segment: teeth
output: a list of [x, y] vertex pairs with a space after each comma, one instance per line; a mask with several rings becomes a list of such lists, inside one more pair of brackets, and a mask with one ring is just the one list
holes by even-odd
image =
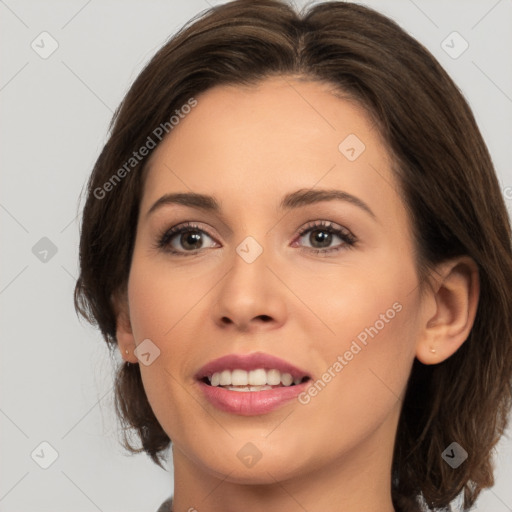
[[271, 389], [271, 386], [277, 386], [281, 384], [287, 386], [300, 384], [303, 378], [298, 378], [294, 379], [290, 373], [282, 373], [276, 369], [267, 369], [260, 368], [248, 372], [240, 369], [230, 370], [225, 370], [213, 374], [209, 379], [212, 386], [223, 386], [230, 390], [234, 386], [246, 386], [243, 388], [238, 388], [232, 389], [239, 391], [254, 391], [264, 389]]
[[222, 375], [218, 372], [214, 374], [213, 374], [211, 378], [211, 385], [214, 386], [219, 386], [220, 382], [220, 375]]
[[291, 374], [287, 373], [281, 375], [281, 383], [285, 386], [290, 386], [293, 382], [293, 378]]
[[[259, 386], [267, 384], [267, 373], [265, 369], [255, 369], [257, 370], [252, 370], [248, 372], [248, 384], [252, 385], [256, 385]], [[237, 370], [241, 372], [243, 370]], [[247, 375], [247, 372], [243, 372], [246, 373]], [[234, 371], [233, 374], [235, 373]]]
[[281, 375], [279, 370], [275, 369], [270, 369], [272, 370], [267, 370], [266, 374], [267, 376], [267, 383], [270, 385], [279, 385], [281, 381]]
[[231, 384], [234, 386], [245, 386], [249, 384], [248, 374], [247, 372], [242, 370], [236, 369], [231, 372]]
[[254, 386], [238, 387], [226, 386], [225, 390], [226, 389], [233, 391], [238, 391], [242, 392], [255, 391], [269, 390], [274, 389], [270, 386], [264, 385], [266, 386]]
[[232, 384], [231, 379], [231, 371], [229, 370], [225, 370], [220, 373], [220, 375], [219, 384], [222, 386], [226, 385], [230, 385]]

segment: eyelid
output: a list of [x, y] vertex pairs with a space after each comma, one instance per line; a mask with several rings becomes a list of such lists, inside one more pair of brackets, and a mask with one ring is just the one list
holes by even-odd
[[310, 221], [305, 225], [298, 230], [298, 234], [301, 235], [310, 230], [317, 228], [324, 228], [342, 232], [347, 235], [353, 236], [350, 230], [344, 226], [328, 220], [316, 220], [314, 221]]

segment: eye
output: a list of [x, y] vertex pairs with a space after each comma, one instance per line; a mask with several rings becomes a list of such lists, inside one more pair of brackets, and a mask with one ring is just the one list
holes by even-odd
[[[300, 249], [317, 254], [323, 254], [340, 251], [340, 250], [353, 247], [357, 241], [350, 231], [345, 228], [334, 224], [328, 221], [316, 221], [309, 224], [299, 231], [299, 240], [304, 238], [312, 244], [311, 246], [304, 246]], [[205, 248], [205, 237], [213, 242], [208, 247], [215, 247], [217, 243], [206, 231], [196, 224], [189, 222], [175, 226], [163, 232], [157, 239], [156, 248], [179, 256], [187, 256], [192, 255]], [[336, 246], [328, 247], [337, 237], [342, 242]]]
[[[182, 255], [187, 256], [186, 252], [190, 253], [203, 248], [204, 236], [208, 239], [213, 240], [211, 236], [197, 225], [187, 222], [187, 223], [173, 227], [163, 233], [158, 239], [156, 247], [177, 255]], [[180, 248], [175, 246], [182, 246]]]
[[[327, 253], [336, 252], [345, 248], [353, 247], [356, 243], [356, 239], [348, 229], [335, 225], [328, 221], [318, 221], [310, 224], [300, 230], [299, 235], [299, 239], [304, 238], [312, 244], [312, 246], [303, 248], [316, 254], [321, 253]], [[332, 243], [334, 238], [339, 238], [342, 243], [334, 247], [327, 247]]]

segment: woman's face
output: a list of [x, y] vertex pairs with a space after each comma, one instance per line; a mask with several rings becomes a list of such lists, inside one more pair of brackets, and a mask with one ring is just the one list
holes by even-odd
[[[135, 346], [148, 339], [139, 351], [140, 366], [144, 387], [156, 417], [173, 442], [175, 460], [207, 475], [229, 475], [227, 481], [262, 483], [288, 478], [350, 462], [350, 467], [385, 467], [388, 471], [402, 399], [415, 354], [422, 307], [419, 294], [411, 228], [383, 140], [361, 108], [329, 93], [326, 84], [273, 77], [252, 88], [220, 86], [204, 92], [152, 154], [142, 199], [128, 288], [129, 317]], [[199, 381], [198, 372], [211, 361], [230, 355], [247, 355], [261, 353], [280, 358], [311, 379], [301, 384], [265, 390], [237, 391]], [[208, 195], [214, 198], [219, 210], [164, 200], [152, 208], [162, 196], [179, 193]], [[262, 378], [287, 380], [285, 364], [254, 359], [247, 362], [246, 370], [267, 369]], [[186, 233], [163, 236], [170, 228], [191, 223]], [[246, 372], [224, 372], [224, 377], [244, 380]], [[223, 362], [216, 371], [235, 369], [238, 363]], [[327, 199], [327, 191], [337, 191], [338, 198]], [[246, 376], [260, 379], [261, 371]]]

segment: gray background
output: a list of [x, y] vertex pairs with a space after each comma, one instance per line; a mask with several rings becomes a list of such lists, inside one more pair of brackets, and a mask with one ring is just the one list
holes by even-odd
[[[78, 197], [106, 138], [107, 128], [113, 112], [141, 68], [167, 38], [195, 14], [219, 2], [202, 0], [170, 1], [73, 0], [40, 2], [0, 0], [0, 97], [2, 185], [0, 189], [1, 254], [0, 293], [1, 348], [0, 371], [0, 512], [154, 511], [172, 491], [172, 468], [167, 472], [154, 465], [146, 455], [126, 456], [118, 442], [112, 403], [112, 364], [99, 333], [76, 317], [71, 299], [77, 274]], [[387, 0], [366, 2], [394, 19], [431, 50], [459, 86], [472, 107], [495, 164], [509, 207], [512, 201], [512, 0], [466, 1]], [[510, 436], [500, 442], [496, 459], [496, 486], [484, 492], [475, 510], [490, 512], [512, 511], [512, 451]], [[46, 30], [58, 44], [58, 49], [45, 60], [30, 46], [33, 40], [43, 52], [40, 34]], [[457, 59], [447, 54], [441, 42], [460, 50], [462, 41], [446, 37], [456, 30], [470, 45]], [[50, 450], [39, 444], [46, 441], [58, 452], [58, 459], [44, 470], [38, 465], [50, 462]], [[58, 251], [53, 255], [48, 241], [39, 241], [46, 236]], [[44, 50], [50, 49], [51, 39], [45, 39]]]

